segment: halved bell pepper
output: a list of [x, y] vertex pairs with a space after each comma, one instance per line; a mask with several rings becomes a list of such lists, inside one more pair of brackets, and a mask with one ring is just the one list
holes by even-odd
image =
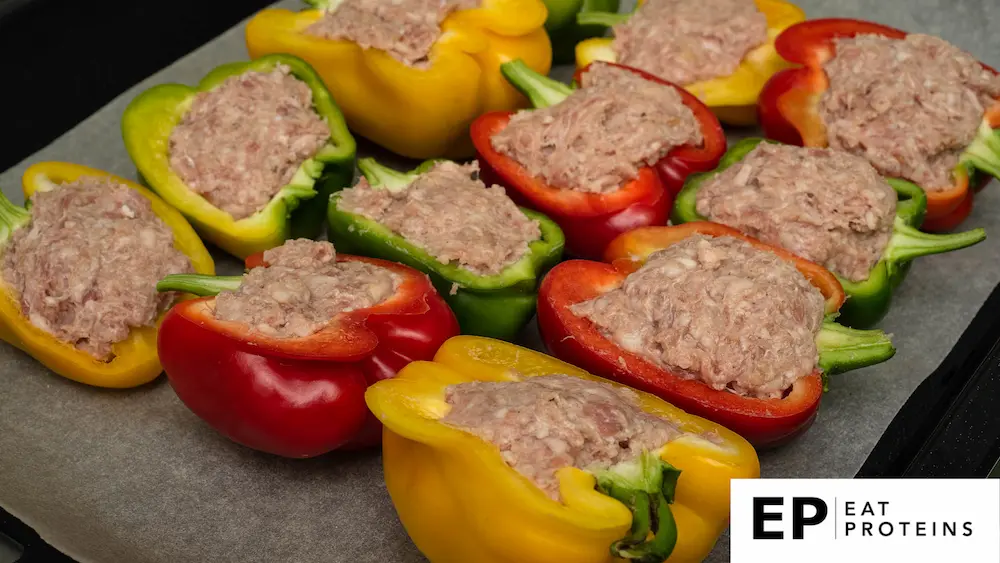
[[[227, 252], [241, 258], [278, 246], [290, 238], [315, 238], [321, 233], [328, 196], [333, 190], [349, 184], [353, 180], [356, 145], [337, 106], [314, 70], [304, 61], [290, 55], [271, 55], [254, 61], [230, 63], [216, 68], [194, 87], [178, 84], [163, 84], [145, 91], [130, 103], [122, 118], [122, 129], [125, 146], [142, 179], [166, 201], [184, 214], [204, 237]], [[190, 107], [198, 93], [212, 90], [228, 78], [250, 71], [269, 72], [278, 64], [290, 67], [292, 75], [311, 88], [315, 110], [328, 123], [331, 139], [315, 156], [302, 164], [289, 184], [281, 189], [262, 210], [249, 217], [237, 220], [186, 186], [169, 165], [169, 139], [172, 131]]]
[[576, 45], [584, 39], [603, 36], [606, 31], [606, 27], [602, 25], [592, 25], [579, 24], [577, 20], [578, 14], [593, 12], [600, 13], [616, 13], [619, 8], [619, 0], [544, 0], [548, 11], [545, 27], [552, 43], [554, 64], [568, 64], [574, 61]]
[[[893, 292], [905, 276], [913, 259], [922, 256], [947, 252], [974, 245], [985, 239], [987, 233], [980, 228], [960, 233], [941, 235], [924, 233], [918, 230], [926, 209], [926, 197], [922, 189], [914, 183], [887, 177], [887, 182], [897, 192], [898, 201], [892, 235], [882, 255], [865, 280], [855, 282], [836, 276], [848, 297], [837, 319], [840, 323], [853, 328], [869, 328], [882, 319], [889, 310]], [[679, 224], [711, 220], [697, 213], [697, 193], [706, 180], [738, 162], [764, 140], [759, 138], [747, 138], [730, 148], [714, 171], [691, 176], [678, 196], [671, 217], [672, 224]]]
[[[844, 303], [845, 295], [835, 276], [820, 266], [746, 236], [734, 229], [716, 223], [694, 222], [677, 226], [641, 228], [622, 235], [608, 247], [605, 257], [606, 263], [576, 260], [561, 263], [544, 279], [540, 290], [538, 316], [542, 337], [550, 352], [561, 359], [582, 367], [593, 373], [654, 394], [692, 413], [726, 426], [761, 448], [779, 445], [806, 431], [815, 418], [828, 376], [886, 361], [894, 355], [895, 350], [888, 336], [880, 331], [850, 329], [832, 321]], [[796, 381], [786, 395], [779, 399], [761, 399], [713, 389], [702, 382], [678, 375], [618, 346], [590, 321], [571, 312], [571, 305], [589, 300], [618, 287], [630, 273], [639, 268], [650, 254], [699, 233], [708, 236], [728, 236], [742, 239], [791, 263], [825, 296], [827, 317], [817, 337], [819, 357], [815, 372]]]
[[[710, 108], [724, 124], [739, 126], [756, 124], [756, 105], [759, 94], [770, 77], [790, 65], [775, 51], [775, 39], [785, 29], [806, 19], [805, 13], [798, 7], [783, 0], [754, 0], [758, 9], [767, 19], [767, 42], [748, 53], [734, 73], [728, 76], [684, 85], [687, 90], [696, 96]], [[610, 38], [594, 38], [582, 42], [576, 46], [576, 61], [578, 67], [584, 67], [595, 61], [617, 62], [617, 57]], [[610, 26], [626, 21], [631, 14], [583, 12], [578, 18], [579, 22], [588, 24]]]
[[[424, 274], [403, 265], [381, 260], [338, 254], [337, 261], [363, 261], [392, 271], [402, 279], [394, 295], [375, 306], [342, 313], [321, 330], [305, 338], [273, 338], [249, 329], [245, 324], [217, 319], [214, 314], [215, 296], [223, 290], [237, 291], [243, 276], [170, 275], [157, 284], [160, 291], [182, 291], [204, 297], [176, 305], [163, 320], [158, 341], [160, 357], [169, 380], [181, 401], [219, 433], [244, 446], [285, 457], [302, 458], [316, 456], [340, 448], [370, 447], [379, 444], [381, 424], [365, 407], [363, 396], [368, 385], [392, 377], [410, 361], [430, 359], [445, 340], [459, 333], [456, 319]], [[246, 259], [246, 268], [267, 267], [260, 253]]]
[[[444, 264], [419, 247], [375, 221], [337, 208], [340, 194], [333, 194], [329, 206], [329, 239], [344, 252], [383, 259], [406, 264], [427, 274], [456, 315], [463, 333], [512, 340], [535, 314], [538, 280], [561, 259], [564, 241], [562, 232], [554, 222], [541, 214], [527, 209], [520, 209], [526, 216], [538, 222], [542, 238], [531, 243], [525, 256], [498, 274], [489, 276], [477, 275], [453, 263]], [[359, 168], [373, 188], [397, 191], [404, 188], [435, 163], [430, 160], [408, 173], [399, 172], [380, 165], [373, 158], [359, 160]]]
[[[461, 335], [445, 342], [431, 362], [415, 362], [403, 369], [395, 379], [374, 384], [366, 393], [366, 402], [386, 427], [383, 439], [383, 463], [387, 489], [408, 535], [431, 562], [522, 563], [609, 563], [626, 560], [660, 562], [662, 551], [636, 553], [621, 549], [622, 538], [641, 541], [650, 525], [649, 510], [641, 503], [650, 493], [643, 485], [650, 485], [643, 462], [616, 469], [634, 470], [633, 479], [592, 473], [571, 467], [557, 472], [562, 503], [554, 501], [529, 480], [507, 465], [496, 447], [471, 434], [440, 422], [450, 409], [445, 399], [446, 386], [472, 381], [507, 381], [547, 374], [561, 374], [601, 381], [580, 369], [540, 353], [503, 342]], [[652, 465], [667, 468], [661, 488], [651, 496], [673, 500], [654, 522], [659, 525], [656, 547], [665, 547], [674, 531], [668, 562], [677, 563], [702, 562], [728, 524], [730, 480], [759, 477], [759, 462], [752, 447], [733, 432], [685, 412], [653, 396], [639, 392], [641, 408], [676, 423], [687, 435], [665, 445]], [[712, 442], [697, 435], [714, 432], [719, 440]], [[610, 480], [614, 499], [602, 494]]]
[[[109, 361], [101, 361], [35, 326], [22, 313], [19, 299], [0, 278], [0, 339], [26, 352], [52, 371], [66, 378], [88, 385], [111, 388], [127, 388], [139, 386], [155, 379], [162, 371], [155, 344], [158, 326], [163, 317], [157, 320], [157, 326], [132, 328], [127, 338], [112, 346], [113, 358]], [[150, 191], [135, 183], [99, 170], [79, 165], [59, 162], [43, 162], [31, 166], [25, 172], [22, 179], [24, 197], [29, 202], [36, 192], [49, 191], [61, 184], [72, 182], [82, 177], [105, 177], [133, 189], [150, 201], [153, 211], [174, 234], [174, 246], [189, 258], [195, 271], [205, 274], [214, 274], [214, 262], [202, 242], [183, 216]], [[30, 210], [15, 206], [0, 193], [0, 249], [7, 243], [15, 230], [29, 224], [31, 217]]]
[[[518, 203], [546, 214], [561, 227], [565, 235], [568, 253], [579, 257], [599, 258], [608, 244], [618, 235], [637, 227], [666, 224], [674, 194], [680, 190], [686, 177], [694, 172], [713, 169], [725, 151], [726, 139], [719, 122], [706, 107], [693, 96], [672, 84], [630, 67], [621, 67], [652, 81], [676, 88], [700, 124], [704, 141], [701, 147], [684, 146], [673, 149], [653, 167], [641, 168], [637, 178], [612, 193], [587, 193], [553, 187], [532, 176], [515, 160], [494, 150], [490, 139], [507, 125], [513, 112], [491, 112], [480, 117], [471, 125], [471, 133], [478, 155], [482, 177], [485, 182], [505, 186], [509, 195]], [[520, 61], [510, 61], [501, 67], [505, 77], [528, 97], [535, 108], [547, 107], [559, 103], [573, 92], [569, 86], [534, 72]]]
[[[819, 102], [830, 83], [822, 66], [835, 56], [835, 39], [850, 37], [860, 34], [874, 34], [897, 39], [906, 38], [906, 32], [879, 24], [851, 19], [817, 19], [794, 25], [781, 34], [775, 43], [778, 53], [787, 60], [800, 66], [782, 71], [774, 75], [762, 91], [758, 106], [759, 120], [766, 136], [785, 143], [813, 147], [825, 147], [828, 143], [825, 126], [819, 113]], [[927, 209], [921, 228], [927, 231], [944, 231], [953, 229], [968, 216], [972, 208], [973, 191], [980, 189], [993, 177], [1000, 177], [1000, 99], [986, 111], [973, 143], [963, 152], [953, 174], [955, 183], [943, 190], [924, 189], [927, 195]]]
[[304, 30], [322, 17], [333, 0], [314, 0], [307, 2], [318, 8], [299, 12], [282, 9], [266, 9], [254, 16], [247, 25], [246, 41], [249, 54], [254, 58], [271, 53], [291, 53], [304, 59], [316, 68], [344, 112], [351, 130], [398, 154], [417, 159], [440, 157], [465, 158], [473, 153], [468, 136], [468, 126], [482, 112], [514, 109], [524, 104], [524, 99], [501, 78], [499, 68], [501, 62], [521, 58], [538, 72], [547, 73], [551, 66], [551, 45], [544, 28], [547, 12], [542, 0], [484, 0], [479, 8], [453, 12], [442, 23], [442, 34], [431, 50], [429, 69], [409, 67], [381, 50], [365, 49], [350, 41], [324, 39], [305, 34]]

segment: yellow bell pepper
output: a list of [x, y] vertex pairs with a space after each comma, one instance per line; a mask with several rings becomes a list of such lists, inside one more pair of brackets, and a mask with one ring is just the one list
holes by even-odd
[[520, 58], [536, 71], [547, 74], [551, 65], [551, 45], [544, 28], [547, 12], [542, 0], [483, 0], [480, 8], [453, 12], [442, 22], [442, 34], [431, 50], [429, 68], [421, 69], [407, 66], [380, 50], [362, 48], [354, 42], [319, 38], [305, 34], [303, 30], [324, 16], [319, 8], [298, 12], [282, 9], [266, 9], [255, 15], [246, 26], [246, 41], [249, 53], [254, 58], [273, 53], [289, 53], [304, 59], [318, 71], [343, 112], [351, 130], [403, 156], [420, 159], [437, 157], [462, 158], [475, 154], [468, 133], [469, 124], [482, 113], [525, 106], [527, 102], [502, 76], [499, 68], [502, 63]]
[[[126, 339], [113, 345], [114, 358], [109, 361], [101, 361], [33, 325], [21, 312], [19, 301], [10, 287], [0, 280], [0, 338], [29, 354], [55, 373], [78, 382], [99, 387], [126, 388], [138, 386], [155, 379], [162, 372], [157, 353], [157, 328], [163, 316], [157, 321], [157, 326], [133, 328]], [[27, 201], [37, 192], [51, 190], [57, 185], [73, 181], [84, 176], [107, 177], [138, 192], [150, 201], [153, 212], [173, 231], [175, 247], [189, 257], [196, 273], [214, 274], [214, 262], [201, 240], [182, 215], [144, 187], [106, 172], [75, 164], [56, 162], [42, 162], [29, 167], [22, 178], [24, 196]], [[30, 222], [30, 212], [15, 206], [0, 194], [0, 245], [5, 244], [11, 232]]]
[[[449, 385], [476, 380], [499, 381], [556, 373], [604, 382], [575, 367], [535, 351], [483, 337], [459, 336], [446, 341], [431, 362], [413, 362], [393, 379], [376, 383], [365, 393], [368, 406], [384, 424], [383, 458], [386, 486], [402, 522], [415, 545], [434, 563], [609, 563], [614, 560], [609, 547], [629, 533], [633, 515], [625, 505], [595, 490], [595, 476], [575, 468], [562, 468], [557, 474], [563, 503], [556, 502], [505, 463], [497, 448], [473, 435], [438, 421], [448, 412], [444, 389]], [[681, 471], [670, 510], [676, 524], [676, 542], [668, 562], [702, 562], [728, 524], [730, 479], [759, 477], [759, 462], [752, 446], [735, 434], [715, 424], [686, 413], [649, 394], [639, 393], [641, 408], [677, 423], [687, 434], [664, 446], [660, 458]], [[720, 439], [713, 442], [692, 434], [715, 432]]]
[[[734, 73], [728, 76], [684, 85], [685, 89], [695, 95], [713, 111], [722, 122], [730, 125], [741, 126], [756, 124], [756, 103], [763, 86], [772, 75], [790, 66], [775, 50], [775, 40], [780, 33], [794, 24], [805, 20], [805, 13], [798, 7], [783, 0], [754, 0], [757, 7], [767, 19], [767, 42], [748, 53]], [[577, 68], [582, 68], [594, 61], [616, 62], [617, 58], [610, 38], [594, 38], [579, 43], [576, 48]], [[640, 6], [644, 0], [639, 0]]]

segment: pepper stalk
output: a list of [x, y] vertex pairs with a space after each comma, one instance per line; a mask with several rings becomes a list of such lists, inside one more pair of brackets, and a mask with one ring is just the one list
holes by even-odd
[[15, 231], [31, 221], [31, 213], [26, 209], [15, 205], [0, 191], [0, 246], [6, 243]]
[[977, 228], [964, 232], [948, 234], [931, 234], [920, 231], [907, 224], [901, 217], [897, 216], [894, 221], [893, 233], [883, 253], [883, 259], [892, 264], [896, 264], [910, 261], [914, 258], [961, 249], [977, 244], [987, 238], [984, 228]]
[[970, 165], [995, 177], [1000, 178], [1000, 129], [995, 129], [999, 124], [991, 123], [996, 119], [1000, 121], [994, 114], [1000, 114], [1000, 111], [989, 111], [979, 125], [975, 138], [962, 154], [959, 161], [963, 164]]
[[500, 67], [501, 73], [508, 82], [528, 98], [534, 108], [539, 109], [555, 105], [565, 100], [573, 91], [572, 87], [534, 71], [523, 61], [518, 59], [503, 63]]
[[199, 274], [169, 274], [157, 283], [156, 288], [158, 292], [178, 291], [195, 295], [201, 297], [208, 297], [215, 296], [224, 291], [237, 291], [243, 281], [243, 276], [215, 276]]

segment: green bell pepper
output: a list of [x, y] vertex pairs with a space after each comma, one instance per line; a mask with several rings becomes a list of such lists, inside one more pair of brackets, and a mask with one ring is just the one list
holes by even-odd
[[[143, 181], [165, 200], [184, 214], [203, 237], [233, 255], [242, 258], [280, 245], [289, 238], [314, 238], [321, 234], [328, 197], [332, 192], [349, 184], [353, 181], [356, 144], [337, 105], [317, 74], [305, 61], [289, 55], [269, 55], [252, 61], [231, 63], [218, 67], [203, 78], [196, 87], [177, 84], [158, 85], [137, 96], [126, 109], [122, 119], [122, 130], [125, 146]], [[315, 110], [328, 123], [331, 139], [313, 157], [302, 164], [289, 184], [283, 187], [265, 207], [252, 216], [237, 220], [186, 186], [169, 166], [169, 136], [191, 106], [197, 93], [210, 91], [228, 78], [250, 71], [269, 72], [280, 64], [289, 66], [292, 75], [311, 88]]]
[[[918, 185], [900, 179], [886, 178], [889, 185], [896, 191], [898, 199], [892, 235], [882, 255], [865, 280], [856, 283], [837, 276], [847, 295], [847, 300], [841, 309], [838, 322], [849, 327], [866, 328], [877, 324], [889, 311], [893, 292], [905, 276], [913, 259], [922, 256], [947, 252], [974, 245], [985, 239], [987, 233], [981, 228], [959, 233], [941, 235], [924, 233], [918, 230], [926, 210], [926, 195]], [[673, 224], [711, 220], [698, 214], [696, 207], [697, 192], [704, 181], [740, 161], [764, 139], [748, 138], [737, 143], [728, 150], [715, 170], [693, 175], [688, 178], [676, 199], [671, 217]]]
[[575, 48], [576, 44], [588, 38], [604, 36], [607, 30], [605, 25], [584, 24], [578, 23], [578, 14], [618, 12], [619, 6], [619, 0], [543, 0], [548, 10], [548, 16], [545, 23], [545, 27], [552, 43], [553, 57], [553, 64], [571, 64], [575, 59]]
[[[541, 231], [541, 238], [529, 244], [529, 251], [525, 256], [496, 275], [484, 276], [475, 274], [454, 263], [442, 263], [425, 251], [382, 225], [363, 216], [343, 211], [338, 208], [340, 194], [336, 193], [330, 199], [328, 212], [329, 237], [339, 251], [403, 263], [426, 273], [454, 312], [464, 334], [512, 340], [533, 316], [536, 306], [538, 284], [543, 274], [561, 260], [564, 244], [563, 232], [552, 220], [537, 212], [520, 208], [526, 216], [537, 221]], [[370, 157], [358, 161], [358, 167], [374, 189], [402, 190], [422, 173], [427, 171], [437, 161], [428, 161], [409, 172], [400, 172], [381, 165]]]

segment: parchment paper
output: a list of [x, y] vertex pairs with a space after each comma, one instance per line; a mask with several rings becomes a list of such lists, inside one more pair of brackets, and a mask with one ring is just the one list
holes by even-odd
[[[121, 563], [230, 562], [424, 562], [399, 524], [383, 485], [379, 453], [333, 454], [310, 460], [291, 461], [253, 452], [219, 437], [181, 404], [163, 378], [140, 389], [121, 392], [91, 389], [51, 374], [25, 354], [0, 343], [0, 505], [35, 528], [45, 540], [82, 562]], [[994, 183], [977, 197], [976, 208], [966, 226], [985, 226], [993, 238], [972, 249], [919, 260], [899, 292], [893, 310], [882, 326], [894, 334], [899, 353], [888, 364], [835, 377], [814, 427], [789, 447], [760, 454], [764, 477], [852, 477], [900, 406], [918, 383], [939, 364], [1000, 278], [1000, 187]], [[242, 26], [231, 30], [127, 92], [43, 150], [0, 176], [4, 192], [15, 202], [21, 202], [20, 176], [28, 164], [44, 160], [70, 160], [134, 178], [134, 169], [120, 141], [120, 117], [129, 100], [141, 90], [161, 82], [195, 83], [215, 65], [246, 58]], [[872, 19], [904, 29], [941, 35], [994, 66], [1000, 64], [1000, 40], [991, 30], [1000, 29], [1000, 17], [992, 0], [799, 0], [811, 17], [838, 16]], [[728, 561], [728, 538], [723, 537], [709, 561]], [[537, 334], [532, 326], [523, 336], [522, 344], [538, 346]], [[234, 260], [219, 259], [221, 272], [237, 270]], [[295, 8], [300, 4], [290, 0], [280, 5]]]

